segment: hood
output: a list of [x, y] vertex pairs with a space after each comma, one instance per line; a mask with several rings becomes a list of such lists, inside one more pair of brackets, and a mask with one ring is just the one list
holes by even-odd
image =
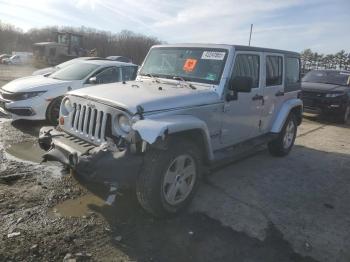
[[102, 101], [112, 105], [118, 106], [126, 109], [134, 114], [137, 112], [137, 107], [141, 106], [145, 112], [149, 112], [163, 110], [195, 106], [220, 102], [219, 95], [212, 90], [203, 88], [194, 90], [188, 87], [182, 87], [171, 84], [157, 83], [150, 81], [146, 81], [142, 82], [138, 81], [133, 81], [126, 83], [115, 83], [95, 86], [69, 92], [70, 94]]
[[332, 84], [319, 83], [311, 82], [302, 82], [302, 90], [305, 91], [325, 92], [338, 92], [345, 91], [350, 87], [340, 85]]
[[41, 76], [43, 75], [39, 75], [37, 76], [32, 76], [20, 78], [12, 81], [1, 87], [4, 90], [10, 92], [23, 92], [40, 91], [44, 91], [48, 90], [52, 88], [56, 88], [59, 86], [65, 86], [68, 84], [72, 83], [74, 81], [69, 81], [59, 80], [47, 77]]

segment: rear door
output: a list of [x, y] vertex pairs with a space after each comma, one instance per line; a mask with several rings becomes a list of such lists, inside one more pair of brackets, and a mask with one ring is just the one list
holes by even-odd
[[264, 71], [263, 88], [262, 88], [264, 99], [264, 106], [262, 111], [261, 120], [261, 132], [266, 133], [270, 131], [274, 120], [282, 105], [285, 99], [284, 86], [285, 77], [284, 70], [284, 55], [276, 53], [264, 53], [263, 57], [264, 63]]

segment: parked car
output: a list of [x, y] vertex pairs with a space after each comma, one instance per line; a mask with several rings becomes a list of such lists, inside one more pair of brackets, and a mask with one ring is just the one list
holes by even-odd
[[122, 56], [109, 56], [105, 58], [111, 60], [116, 61], [130, 63], [132, 63], [132, 60], [130, 58]]
[[90, 60], [106, 60], [108, 59], [97, 57], [78, 57], [80, 58], [75, 58], [62, 63], [53, 67], [48, 67], [34, 71], [32, 74], [33, 75], [48, 75], [56, 71], [72, 64], [79, 61]]
[[4, 62], [1, 60], [9, 58], [13, 55], [5, 54], [1, 54], [0, 57], [0, 64]]
[[10, 82], [0, 88], [0, 111], [6, 114], [13, 119], [43, 120], [46, 119], [53, 124], [57, 123], [58, 114], [61, 100], [64, 94], [68, 91], [86, 87], [98, 84], [134, 80], [136, 76], [137, 69], [137, 65], [104, 60], [90, 60], [77, 62], [63, 68], [48, 76], [44, 76], [40, 75], [21, 78]]
[[6, 58], [2, 59], [2, 63], [4, 64], [11, 65], [19, 65], [23, 64], [22, 58], [18, 55], [14, 55], [9, 58]]
[[302, 94], [305, 112], [308, 112], [320, 114], [332, 114], [339, 122], [345, 123], [349, 121], [350, 117], [350, 71], [338, 70], [313, 70], [306, 74], [302, 80]]
[[71, 167], [77, 174], [97, 183], [110, 183], [119, 187], [130, 186], [136, 189], [137, 197], [143, 208], [157, 216], [164, 216], [179, 212], [190, 202], [203, 172], [216, 164], [231, 161], [233, 157], [253, 149], [257, 146], [267, 143], [271, 155], [284, 156], [290, 152], [294, 143], [298, 126], [302, 120], [302, 102], [299, 98], [300, 84], [299, 53], [262, 48], [233, 45], [195, 44], [186, 45], [162, 45], [151, 48], [140, 70], [136, 81], [103, 85], [70, 92], [63, 99], [60, 110], [59, 125], [56, 129], [44, 126], [40, 131], [39, 144], [47, 152], [43, 159], [59, 161]]

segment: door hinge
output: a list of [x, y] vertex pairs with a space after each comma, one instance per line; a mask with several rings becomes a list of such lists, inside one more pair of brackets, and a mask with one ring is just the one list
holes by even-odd
[[259, 129], [261, 129], [262, 124], [262, 120], [259, 120]]

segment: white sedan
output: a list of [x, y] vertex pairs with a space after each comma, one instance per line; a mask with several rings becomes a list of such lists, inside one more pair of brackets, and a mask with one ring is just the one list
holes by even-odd
[[48, 120], [51, 124], [56, 124], [59, 114], [60, 103], [64, 94], [69, 91], [90, 86], [92, 85], [125, 81], [134, 80], [137, 73], [138, 66], [133, 64], [104, 60], [91, 60], [78, 62], [59, 70], [48, 76], [39, 75], [26, 77], [17, 79], [10, 82], [0, 88], [0, 112], [15, 120], [17, 119], [38, 120]]

